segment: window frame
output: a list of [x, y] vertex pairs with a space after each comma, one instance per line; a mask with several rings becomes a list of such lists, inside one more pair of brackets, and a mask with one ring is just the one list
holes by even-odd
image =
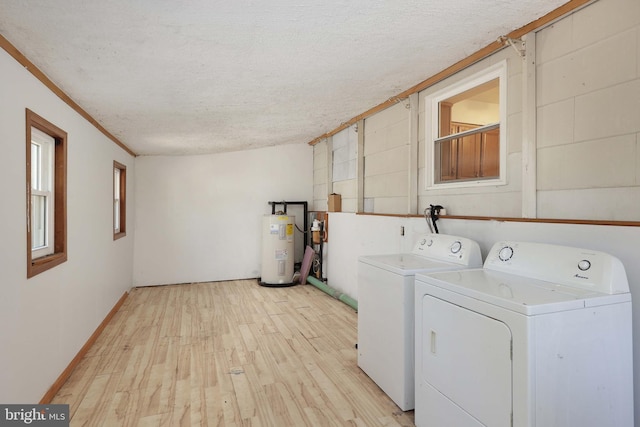
[[[26, 108], [26, 208], [27, 212], [26, 219], [26, 237], [27, 279], [63, 263], [67, 260], [67, 133], [42, 117]], [[50, 136], [54, 140], [52, 150], [53, 158], [51, 175], [53, 179], [52, 191], [53, 195], [53, 216], [54, 220], [53, 231], [52, 253], [42, 256], [32, 249], [32, 224], [31, 213], [32, 205], [32, 172], [31, 167], [32, 127]]]
[[[425, 180], [425, 189], [464, 188], [487, 186], [506, 185], [507, 155], [506, 137], [507, 133], [507, 61], [504, 60], [485, 68], [458, 82], [453, 83], [438, 91], [425, 96], [425, 124], [427, 130], [425, 134], [425, 163], [426, 167]], [[439, 137], [440, 119], [440, 102], [488, 82], [497, 78], [499, 82], [499, 99], [500, 121], [476, 129], [479, 130], [499, 125], [499, 173], [497, 178], [448, 180], [443, 182], [437, 182], [436, 175], [437, 168], [435, 163], [441, 159], [436, 157], [436, 143], [444, 138], [453, 139], [451, 135], [444, 137]]]
[[114, 160], [113, 165], [113, 229], [113, 240], [116, 240], [126, 236], [126, 165], [120, 163]]

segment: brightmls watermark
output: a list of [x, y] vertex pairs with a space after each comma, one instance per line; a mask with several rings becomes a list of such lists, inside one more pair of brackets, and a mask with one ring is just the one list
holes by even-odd
[[45, 427], [69, 427], [69, 404], [63, 404], [37, 405], [29, 404], [0, 404], [0, 427], [30, 426]]

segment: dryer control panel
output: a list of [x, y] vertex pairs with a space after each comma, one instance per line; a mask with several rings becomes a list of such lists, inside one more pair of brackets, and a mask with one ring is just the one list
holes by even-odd
[[592, 250], [556, 245], [527, 242], [503, 241], [494, 244], [484, 263], [484, 268], [542, 280], [583, 289], [590, 289], [596, 292], [611, 294], [629, 292], [628, 281], [624, 267], [619, 259], [607, 253]]

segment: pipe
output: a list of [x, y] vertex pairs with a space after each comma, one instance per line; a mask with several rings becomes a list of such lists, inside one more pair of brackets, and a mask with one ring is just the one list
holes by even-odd
[[333, 297], [341, 301], [357, 311], [358, 309], [357, 301], [345, 294], [340, 292], [321, 281], [311, 276], [307, 276], [307, 282], [313, 285], [324, 292]]
[[353, 308], [356, 312], [358, 309], [358, 304], [356, 300], [347, 295], [343, 293], [338, 297], [339, 300]]

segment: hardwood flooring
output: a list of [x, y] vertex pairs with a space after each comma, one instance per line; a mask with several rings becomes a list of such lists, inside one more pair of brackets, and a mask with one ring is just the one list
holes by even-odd
[[310, 285], [299, 285], [287, 288], [260, 287], [255, 280], [232, 281], [135, 288], [51, 403], [66, 403], [70, 405], [71, 426], [258, 426], [413, 426], [413, 412], [402, 412], [356, 365], [357, 315], [353, 309]]

